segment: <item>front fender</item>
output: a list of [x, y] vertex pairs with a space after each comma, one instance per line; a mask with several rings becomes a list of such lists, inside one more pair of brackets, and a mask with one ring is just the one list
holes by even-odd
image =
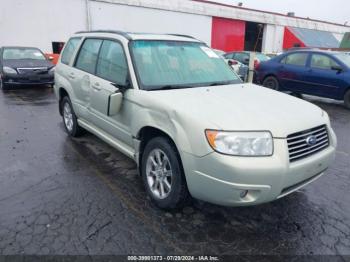
[[205, 128], [200, 125], [196, 120], [186, 118], [186, 116], [174, 110], [164, 111], [166, 110], [139, 108], [134, 116], [141, 116], [133, 118], [131, 125], [133, 132], [133, 136], [137, 137], [141, 129], [147, 126], [156, 128], [167, 134], [174, 142], [177, 148], [181, 152], [185, 152], [200, 157], [208, 154], [213, 151], [207, 142], [205, 136]]

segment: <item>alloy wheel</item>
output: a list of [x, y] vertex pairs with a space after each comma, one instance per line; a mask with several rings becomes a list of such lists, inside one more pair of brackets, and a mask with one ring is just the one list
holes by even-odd
[[146, 166], [146, 173], [148, 185], [150, 190], [154, 196], [158, 199], [164, 199], [169, 196], [172, 188], [172, 179], [173, 175], [171, 165], [168, 157], [162, 150], [158, 149], [153, 149], [155, 150], [151, 151], [147, 159]]
[[73, 119], [73, 115], [72, 110], [70, 104], [66, 102], [64, 105], [63, 112], [64, 122], [67, 129], [70, 133], [73, 129], [73, 124], [74, 126]]
[[265, 79], [263, 83], [263, 86], [269, 88], [273, 90], [278, 90], [278, 83], [276, 78], [272, 77], [269, 77]]

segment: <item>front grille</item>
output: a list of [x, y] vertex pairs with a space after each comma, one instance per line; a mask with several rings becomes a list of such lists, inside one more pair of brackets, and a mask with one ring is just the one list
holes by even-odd
[[[288, 147], [289, 151], [289, 156], [290, 162], [294, 162], [310, 156], [319, 152], [323, 150], [329, 146], [329, 138], [327, 129], [326, 125], [322, 125], [311, 129], [289, 135], [287, 138]], [[309, 140], [313, 140], [313, 143], [307, 143], [311, 141]]]
[[35, 68], [17, 68], [18, 73], [21, 74], [44, 74], [48, 72], [48, 68], [46, 67], [39, 67]]

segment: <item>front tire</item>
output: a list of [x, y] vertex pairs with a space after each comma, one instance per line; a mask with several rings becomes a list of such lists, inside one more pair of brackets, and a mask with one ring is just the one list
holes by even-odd
[[274, 90], [278, 91], [280, 87], [279, 83], [277, 78], [273, 76], [269, 76], [265, 78], [263, 82], [263, 86], [271, 89]]
[[77, 118], [73, 109], [72, 104], [68, 96], [66, 96], [62, 99], [61, 103], [62, 113], [63, 122], [66, 130], [69, 136], [76, 137], [80, 136], [82, 134], [83, 130], [78, 124]]
[[347, 108], [350, 109], [350, 90], [348, 90], [345, 95], [344, 98], [344, 103]]
[[145, 148], [142, 157], [141, 169], [143, 182], [146, 190], [151, 199], [159, 208], [166, 209], [173, 209], [182, 207], [188, 199], [189, 195], [180, 157], [175, 147], [171, 141], [164, 137], [157, 137], [149, 141]]

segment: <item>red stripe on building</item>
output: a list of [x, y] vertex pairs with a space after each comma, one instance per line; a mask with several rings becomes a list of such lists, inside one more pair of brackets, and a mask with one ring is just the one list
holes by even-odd
[[289, 27], [285, 27], [284, 31], [283, 48], [283, 49], [287, 49], [295, 47], [306, 47], [306, 46], [292, 31], [287, 28]]
[[244, 21], [229, 19], [216, 17], [212, 17], [212, 37], [211, 44], [212, 48], [222, 50], [226, 52], [233, 51], [243, 51], [245, 42], [245, 32], [246, 22]]

